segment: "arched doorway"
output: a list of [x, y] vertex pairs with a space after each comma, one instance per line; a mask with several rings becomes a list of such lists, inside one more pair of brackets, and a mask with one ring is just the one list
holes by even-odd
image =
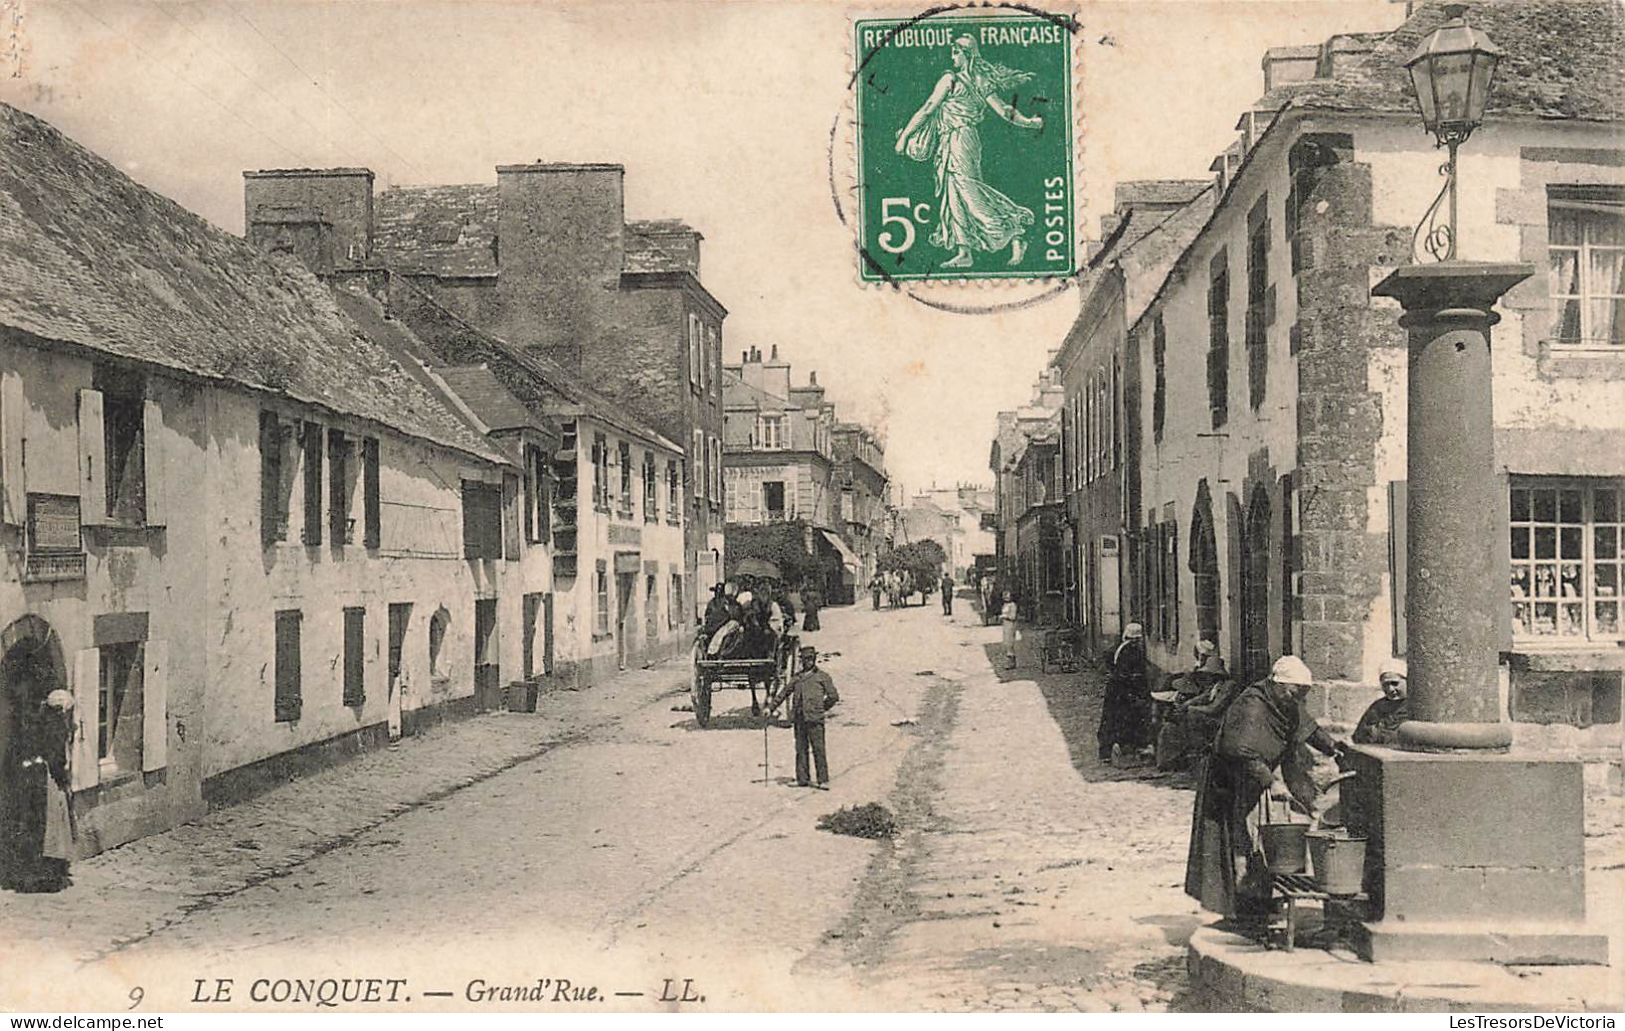
[[1191, 536], [1188, 565], [1193, 575], [1194, 599], [1198, 639], [1219, 643], [1220, 623], [1220, 575], [1211, 498], [1207, 482], [1204, 478], [1199, 482], [1191, 522]]
[[1269, 492], [1259, 484], [1251, 493], [1242, 541], [1243, 549], [1241, 566], [1242, 626], [1242, 672], [1250, 680], [1262, 677], [1270, 668], [1269, 627], [1269, 560], [1272, 520]]
[[[0, 771], [12, 770], [12, 749], [20, 744], [28, 717], [36, 712], [49, 691], [67, 688], [66, 665], [59, 639], [48, 623], [38, 616], [24, 615], [0, 632]], [[13, 787], [9, 777], [0, 776], [0, 812], [11, 812]], [[0, 863], [10, 866], [10, 841], [7, 835], [5, 840], [0, 840]]]

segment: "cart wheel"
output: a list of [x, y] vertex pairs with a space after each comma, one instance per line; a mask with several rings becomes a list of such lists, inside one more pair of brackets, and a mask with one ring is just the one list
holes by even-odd
[[702, 728], [707, 727], [710, 719], [711, 701], [711, 685], [706, 679], [702, 671], [696, 666], [691, 685], [691, 702], [697, 725]]

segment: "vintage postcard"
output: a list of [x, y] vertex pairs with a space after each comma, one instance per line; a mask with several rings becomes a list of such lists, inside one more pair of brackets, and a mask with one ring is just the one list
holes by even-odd
[[361, 1014], [1088, 1013], [1109, 1022], [1275, 1011], [1584, 1014], [1558, 1026], [1609, 1028], [1625, 1001], [1625, 740], [1625, 10], [1617, 0], [994, 0], [972, 3], [703, 0], [0, 0], [0, 1005], [16, 1027], [162, 1029], [164, 1020]]

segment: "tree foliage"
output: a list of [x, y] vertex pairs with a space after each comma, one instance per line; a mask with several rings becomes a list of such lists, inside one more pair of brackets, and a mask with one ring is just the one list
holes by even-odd
[[806, 525], [802, 520], [764, 525], [727, 525], [725, 574], [732, 577], [739, 561], [749, 558], [761, 559], [775, 563], [792, 589], [808, 579], [815, 579], [821, 586], [826, 583], [829, 572], [827, 562], [808, 552], [806, 546]]
[[928, 538], [890, 548], [879, 557], [878, 566], [883, 571], [908, 571], [917, 589], [926, 594], [933, 593], [947, 561], [945, 550], [934, 540]]

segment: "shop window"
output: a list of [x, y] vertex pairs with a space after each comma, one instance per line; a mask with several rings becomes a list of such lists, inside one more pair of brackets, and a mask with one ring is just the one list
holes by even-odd
[[302, 706], [301, 635], [302, 614], [297, 610], [282, 610], [275, 613], [274, 694], [274, 712], [276, 721], [290, 721], [299, 719]]
[[1561, 644], [1598, 640], [1618, 641], [1621, 637], [1621, 587], [1625, 569], [1625, 521], [1620, 508], [1625, 499], [1625, 480], [1567, 480], [1522, 477], [1512, 480], [1509, 499], [1512, 627], [1514, 639], [1519, 642]]
[[1548, 191], [1549, 287], [1552, 307], [1549, 337], [1553, 343], [1575, 346], [1625, 346], [1625, 187], [1614, 186], [1551, 187]]
[[343, 705], [350, 707], [360, 707], [365, 701], [365, 609], [361, 607], [346, 607], [343, 611]]
[[143, 644], [138, 642], [101, 645], [98, 710], [98, 756], [102, 784], [121, 775], [137, 773], [142, 770], [142, 749], [144, 728], [143, 699]]

